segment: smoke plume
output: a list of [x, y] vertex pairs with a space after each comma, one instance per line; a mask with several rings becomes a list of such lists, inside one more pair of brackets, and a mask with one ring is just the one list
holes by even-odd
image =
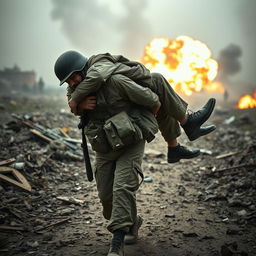
[[151, 38], [151, 34], [149, 22], [146, 17], [143, 16], [143, 12], [146, 8], [147, 4], [146, 0], [123, 0], [123, 4], [126, 11], [125, 17], [120, 18], [119, 27], [122, 32], [123, 37], [122, 38], [122, 46], [128, 54], [129, 56], [133, 56], [135, 58], [141, 57], [142, 51], [145, 45], [149, 42]]
[[[75, 47], [86, 52], [91, 51], [98, 54], [101, 50], [108, 51], [112, 51], [106, 48], [110, 46], [115, 48], [115, 54], [119, 50], [124, 54], [126, 54], [131, 57], [140, 57], [142, 50], [149, 39], [148, 30], [149, 32], [148, 25], [146, 18], [143, 17], [142, 13], [146, 5], [146, 0], [131, 0], [127, 1], [124, 0], [121, 2], [126, 16], [120, 14], [114, 13], [107, 4], [104, 4], [98, 0], [72, 0], [52, 0], [53, 4], [52, 17], [55, 20], [60, 21], [63, 32], [74, 46]], [[113, 45], [106, 43], [110, 38]]]
[[243, 49], [243, 54], [245, 57], [244, 65], [247, 67], [243, 69], [244, 76], [246, 77], [246, 80], [252, 82], [251, 86], [255, 89], [255, 71], [256, 49], [256, 35], [255, 31], [256, 17], [255, 13], [256, 9], [256, 1], [246, 0], [242, 1], [241, 1], [239, 9], [237, 10], [238, 14], [238, 16], [240, 19], [240, 25], [241, 25], [238, 29], [242, 31], [245, 44], [245, 46]]
[[116, 21], [116, 17], [114, 17], [109, 9], [107, 5], [99, 4], [97, 0], [92, 1], [76, 0], [71, 1], [67, 0], [52, 0], [53, 4], [52, 18], [61, 22], [62, 29], [64, 33], [73, 45], [83, 50], [102, 46], [107, 36], [109, 36], [113, 33], [112, 28]]
[[242, 55], [242, 51], [240, 47], [234, 44], [230, 44], [220, 52], [220, 56], [218, 61], [219, 65], [219, 70], [220, 74], [219, 75], [221, 80], [227, 79], [228, 76], [233, 75], [237, 73], [241, 70], [241, 66], [240, 59], [239, 59]]

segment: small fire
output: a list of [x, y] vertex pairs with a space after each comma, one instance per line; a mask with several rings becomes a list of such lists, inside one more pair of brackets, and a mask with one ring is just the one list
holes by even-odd
[[240, 109], [253, 108], [255, 108], [256, 106], [256, 91], [255, 89], [253, 96], [252, 96], [248, 94], [245, 95], [240, 98], [236, 107]]
[[216, 77], [218, 70], [218, 65], [216, 61], [211, 58], [211, 52], [207, 46], [200, 41], [187, 36], [180, 36], [173, 40], [166, 38], [157, 38], [152, 40], [145, 48], [143, 57], [140, 61], [149, 69], [153, 72], [158, 72], [164, 75], [167, 80], [174, 88], [177, 91], [190, 95], [194, 92], [199, 92], [203, 90], [210, 92], [219, 92], [224, 93], [224, 89], [220, 83], [212, 82]]

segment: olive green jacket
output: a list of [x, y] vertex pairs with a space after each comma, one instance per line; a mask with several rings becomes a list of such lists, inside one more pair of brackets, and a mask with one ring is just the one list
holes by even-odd
[[111, 55], [107, 53], [93, 56], [89, 59], [83, 71], [85, 78], [76, 88], [68, 87], [67, 92], [68, 99], [72, 99], [79, 103], [87, 96], [92, 93], [97, 93], [97, 103], [95, 111], [86, 111], [86, 115], [90, 117], [91, 123], [87, 128], [87, 132], [90, 133], [91, 127], [94, 127], [97, 122], [97, 120], [104, 121], [122, 111], [127, 112], [139, 125], [143, 134], [143, 138], [149, 142], [154, 138], [154, 134], [158, 131], [158, 124], [150, 111], [154, 108], [156, 108], [159, 103], [158, 95], [151, 90], [152, 82], [150, 72], [144, 65], [129, 60], [120, 55]]
[[78, 103], [80, 103], [85, 97], [94, 92], [98, 91], [101, 86], [104, 85], [111, 75], [119, 74], [127, 77], [137, 83], [143, 86], [147, 87], [152, 88], [152, 81], [151, 77], [150, 72], [145, 66], [135, 61], [131, 61], [124, 57], [120, 55], [112, 55], [108, 53], [100, 54], [90, 57], [85, 67], [84, 71], [85, 79], [75, 88], [68, 86], [67, 89], [67, 94], [68, 100], [72, 99]]
[[[143, 139], [149, 142], [153, 140], [158, 129], [157, 121], [151, 112], [151, 109], [156, 107], [159, 103], [159, 99], [157, 95], [148, 88], [139, 85], [127, 77], [121, 74], [114, 74], [107, 79], [106, 84], [97, 91], [97, 104], [95, 110], [86, 111], [86, 116], [88, 116], [90, 120], [86, 127], [85, 132], [91, 143], [94, 150], [97, 151], [102, 150], [104, 142], [100, 140], [101, 130], [109, 122], [113, 123], [118, 134], [124, 133], [128, 132], [130, 125], [126, 126], [129, 122], [133, 123], [134, 127], [132, 130], [136, 131], [136, 136], [131, 138], [125, 136], [124, 140], [129, 139], [129, 143], [134, 143], [139, 140]], [[128, 116], [130, 121], [126, 121], [119, 114], [124, 111]], [[116, 142], [116, 140], [113, 141], [113, 131], [112, 129], [109, 136], [107, 136], [110, 142]], [[113, 120], [114, 117], [116, 121], [109, 121]]]

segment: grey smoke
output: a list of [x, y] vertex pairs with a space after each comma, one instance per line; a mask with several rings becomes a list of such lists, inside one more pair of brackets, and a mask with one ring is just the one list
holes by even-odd
[[110, 36], [113, 32], [112, 28], [116, 21], [116, 17], [114, 17], [108, 7], [108, 6], [101, 4], [96, 0], [87, 1], [81, 0], [52, 0], [53, 3], [52, 18], [61, 22], [62, 29], [64, 33], [74, 46], [86, 51], [86, 49], [90, 48], [99, 47], [103, 45], [105, 40], [107, 36]]
[[52, 0], [53, 4], [52, 17], [55, 20], [60, 22], [64, 33], [73, 45], [81, 50], [87, 51], [88, 48], [96, 53], [103, 49], [110, 51], [104, 48], [105, 41], [110, 39], [116, 43], [123, 54], [126, 54], [131, 57], [141, 57], [145, 44], [150, 40], [148, 20], [143, 15], [143, 11], [146, 7], [146, 0], [131, 0], [127, 1], [123, 0], [122, 3], [124, 9], [125, 15], [117, 14], [110, 10], [108, 6], [101, 3], [97, 0], [72, 0]]
[[219, 66], [219, 78], [220, 80], [224, 80], [228, 78], [228, 76], [233, 75], [234, 75], [240, 71], [241, 69], [241, 65], [240, 58], [242, 55], [242, 51], [239, 45], [231, 44], [227, 46], [227, 47], [220, 51], [220, 55], [218, 60]]
[[244, 45], [245, 45], [243, 54], [245, 58], [244, 64], [245, 68], [243, 68], [243, 73], [247, 80], [251, 81], [252, 82], [251, 87], [255, 88], [255, 71], [256, 49], [256, 35], [255, 31], [256, 17], [255, 12], [256, 14], [256, 1], [252, 0], [247, 0], [245, 1], [241, 1], [240, 6], [240, 7], [237, 11], [238, 16], [240, 19], [241, 25], [237, 29], [241, 30], [243, 34]]
[[151, 39], [151, 32], [150, 27], [149, 20], [145, 17], [143, 12], [146, 10], [147, 4], [147, 0], [123, 0], [123, 4], [126, 11], [125, 17], [120, 18], [119, 27], [122, 34], [123, 35], [122, 40], [122, 46], [128, 54], [130, 56], [137, 57], [142, 57], [144, 47]]

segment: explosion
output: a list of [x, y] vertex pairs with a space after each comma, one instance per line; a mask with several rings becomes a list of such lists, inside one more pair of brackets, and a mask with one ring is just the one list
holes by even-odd
[[252, 96], [248, 94], [245, 95], [240, 98], [236, 107], [240, 109], [253, 108], [255, 108], [256, 106], [256, 91], [255, 89], [253, 96]]
[[166, 38], [157, 38], [152, 40], [145, 48], [143, 57], [140, 61], [149, 69], [153, 72], [158, 72], [164, 75], [167, 80], [174, 88], [174, 90], [190, 95], [194, 92], [199, 92], [203, 90], [210, 92], [219, 92], [224, 93], [224, 89], [220, 83], [214, 83], [212, 82], [216, 77], [218, 69], [218, 65], [216, 61], [211, 58], [211, 52], [207, 46], [200, 41], [187, 36], [180, 36], [173, 40]]

